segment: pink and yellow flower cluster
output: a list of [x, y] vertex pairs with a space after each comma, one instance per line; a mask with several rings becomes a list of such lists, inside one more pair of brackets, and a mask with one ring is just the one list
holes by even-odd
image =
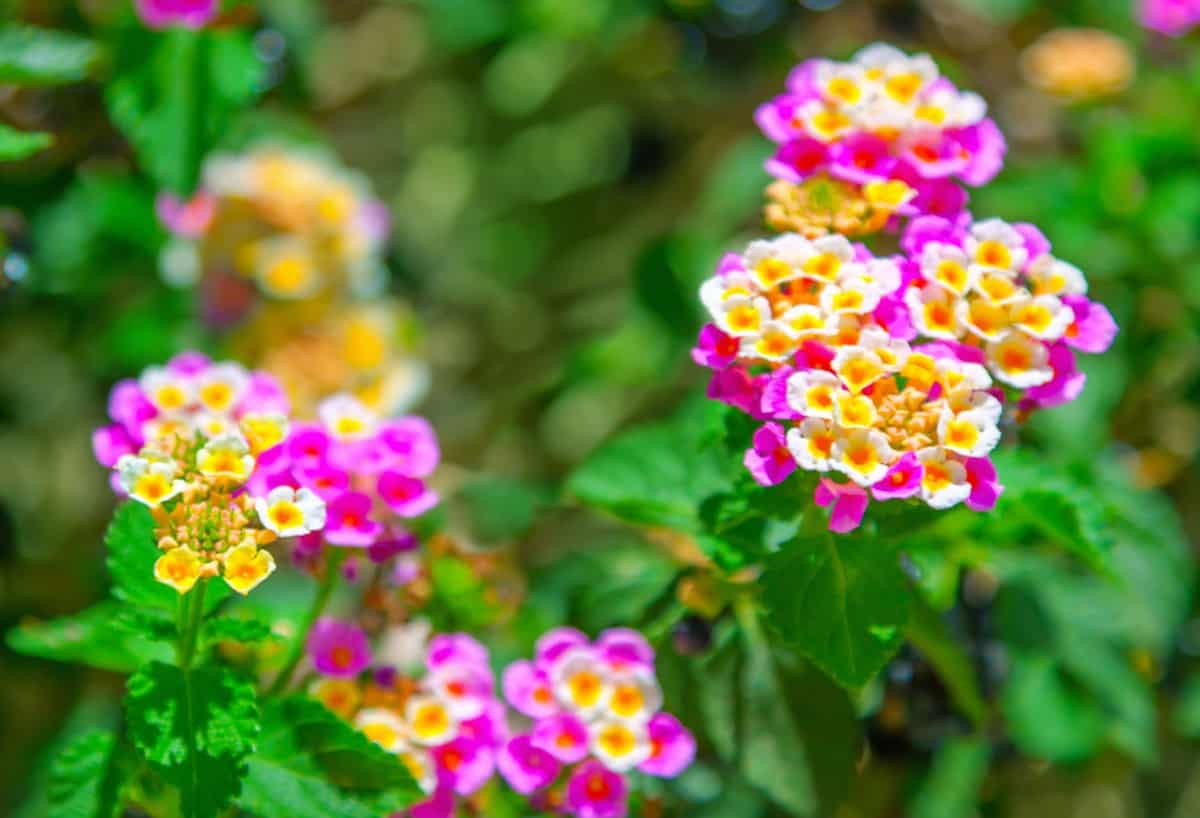
[[405, 527], [405, 522], [423, 514], [439, 503], [439, 496], [426, 482], [441, 458], [433, 427], [420, 416], [383, 419], [357, 399], [344, 393], [327, 399], [318, 406], [316, 422], [295, 424], [284, 441], [261, 458], [259, 468], [250, 484], [253, 492], [269, 497], [290, 492], [308, 492], [322, 499], [327, 505], [327, 520], [323, 530], [299, 541], [295, 555], [302, 564], [318, 555], [324, 545], [354, 549], [376, 564], [416, 548], [417, 540]]
[[640, 633], [626, 629], [607, 629], [594, 642], [575, 629], [563, 628], [548, 632], [538, 641], [534, 660], [517, 660], [503, 671], [503, 692], [510, 705], [529, 722], [529, 728], [508, 738], [498, 757], [499, 771], [514, 790], [531, 796], [536, 803], [582, 818], [620, 818], [626, 814], [630, 786], [627, 777], [633, 771], [660, 777], [674, 777], [690, 765], [695, 753], [695, 739], [674, 716], [661, 710], [663, 696], [656, 677], [654, 651]]
[[962, 185], [977, 186], [989, 181], [1000, 169], [1005, 151], [1005, 140], [994, 122], [986, 116], [986, 104], [978, 94], [962, 91], [940, 74], [936, 63], [926, 54], [910, 55], [880, 42], [862, 49], [850, 61], [807, 60], [790, 72], [785, 93], [760, 106], [755, 117], [764, 134], [780, 147], [767, 163], [767, 171], [787, 184], [804, 186], [808, 181], [832, 178], [859, 189], [868, 207], [886, 216], [925, 214], [956, 216], [967, 201]]
[[320, 678], [310, 687], [311, 694], [409, 766], [429, 798], [411, 809], [412, 818], [447, 818], [455, 813], [456, 799], [473, 797], [497, 771], [513, 790], [528, 797], [536, 809], [588, 818], [620, 818], [627, 814], [631, 772], [673, 778], [690, 765], [696, 750], [694, 737], [671, 715], [661, 710], [662, 694], [655, 677], [654, 652], [641, 634], [627, 629], [606, 630], [592, 643], [585, 635], [568, 627], [549, 631], [538, 640], [534, 661], [518, 660], [504, 669], [502, 687], [511, 711], [496, 696], [486, 648], [464, 633], [434, 636], [425, 651], [423, 672], [412, 677], [385, 665], [371, 669], [373, 657], [366, 634], [354, 624], [322, 618], [310, 634], [307, 653]]
[[[805, 230], [751, 243], [744, 253], [727, 255], [699, 293], [711, 320], [702, 330], [693, 359], [714, 371], [708, 394], [766, 422], [755, 435], [744, 463], [760, 484], [778, 484], [798, 468], [846, 480], [820, 479], [814, 501], [833, 506], [831, 529], [842, 532], [858, 527], [870, 498], [882, 501], [915, 498], [938, 510], [962, 503], [975, 510], [992, 509], [1002, 489], [989, 455], [1001, 438], [1000, 423], [1007, 403], [1018, 419], [1035, 409], [1060, 405], [1077, 398], [1087, 377], [1076, 366], [1075, 352], [1101, 353], [1111, 344], [1118, 328], [1107, 309], [1087, 296], [1088, 283], [1082, 271], [1052, 254], [1050, 244], [1035, 226], [992, 219], [974, 221], [958, 203], [947, 215], [914, 215], [929, 208], [913, 208], [896, 256], [880, 257], [841, 234]], [[847, 64], [809, 61], [792, 73], [793, 94], [760, 109], [760, 122], [782, 135], [786, 126], [798, 130], [789, 143], [821, 154], [820, 170], [859, 184], [883, 183], [888, 173], [917, 185], [956, 178], [980, 184], [998, 169], [1003, 143], [997, 133], [992, 145], [972, 154], [972, 140], [996, 129], [983, 115], [983, 102], [944, 83], [928, 57], [906, 57], [887, 46], [871, 46]], [[876, 123], [879, 105], [896, 127], [886, 152], [879, 132], [862, 137], [863, 123]], [[947, 155], [945, 164], [922, 162], [916, 146], [931, 138]], [[855, 158], [858, 143], [875, 145], [878, 152]]]
[[373, 660], [366, 634], [354, 624], [323, 618], [311, 632], [307, 644], [309, 658], [321, 676], [311, 687], [312, 695], [352, 724], [387, 752], [397, 755], [408, 767], [428, 798], [410, 809], [413, 818], [448, 818], [454, 814], [457, 798], [473, 796], [493, 777], [498, 753], [507, 736], [504, 705], [495, 697], [493, 677], [486, 649], [466, 634], [446, 634], [433, 637], [425, 652], [423, 673], [416, 677], [402, 674], [390, 666], [379, 666], [363, 679]]
[[244, 489], [254, 477], [259, 460], [280, 446], [290, 431], [286, 402], [270, 377], [247, 372], [235, 363], [214, 363], [198, 353], [184, 353], [162, 367], [149, 367], [138, 380], [116, 384], [110, 398], [110, 413], [116, 422], [95, 432], [94, 440], [98, 459], [114, 469], [115, 487], [125, 496], [150, 508], [156, 524], [155, 537], [162, 554], [154, 564], [155, 579], [185, 594], [202, 578], [219, 576], [238, 593], [246, 594], [273, 573], [275, 561], [265, 546], [280, 537], [296, 537], [320, 530], [326, 522], [325, 502], [311, 490], [287, 488], [258, 496]]

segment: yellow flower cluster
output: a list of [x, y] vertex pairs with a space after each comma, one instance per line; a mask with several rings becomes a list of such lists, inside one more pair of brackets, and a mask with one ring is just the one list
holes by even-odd
[[870, 235], [881, 231], [893, 215], [915, 195], [915, 191], [902, 180], [872, 182], [861, 186], [821, 174], [797, 183], [781, 180], [774, 181], [766, 188], [767, 202], [764, 208], [765, 221], [773, 229], [782, 232], [796, 232], [810, 239], [834, 233], [854, 238]]
[[379, 257], [387, 229], [387, 210], [370, 195], [367, 182], [315, 153], [264, 147], [244, 154], [214, 156], [205, 163], [201, 190], [169, 227], [181, 235], [195, 239], [190, 264], [204, 275], [233, 275], [253, 281], [267, 298], [293, 301], [320, 298], [346, 290], [369, 293], [377, 290], [383, 274]]

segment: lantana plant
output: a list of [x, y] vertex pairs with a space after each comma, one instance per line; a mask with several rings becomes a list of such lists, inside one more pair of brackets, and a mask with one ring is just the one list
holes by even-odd
[[[989, 456], [999, 442], [1006, 405], [1014, 422], [1036, 409], [1064, 404], [1079, 395], [1086, 377], [1076, 367], [1075, 351], [1101, 353], [1111, 344], [1117, 327], [1106, 307], [1088, 298], [1086, 277], [1079, 269], [1051, 254], [1051, 245], [1034, 225], [975, 219], [959, 206], [933, 216], [913, 187], [915, 207], [897, 208], [886, 222], [860, 223], [852, 235], [863, 235], [909, 216], [898, 255], [879, 256], [820, 222], [786, 225], [799, 231], [751, 243], [744, 253], [727, 255], [699, 293], [712, 322], [703, 328], [693, 359], [715, 371], [708, 394], [765, 422], [756, 433], [744, 462], [759, 484], [774, 485], [799, 470], [848, 478], [845, 483], [823, 476], [815, 487], [815, 503], [833, 508], [830, 528], [843, 533], [858, 527], [869, 502], [916, 498], [937, 510], [964, 503], [978, 512], [992, 509], [1003, 487]], [[983, 118], [984, 102], [942, 80], [928, 55], [909, 57], [887, 46], [871, 46], [849, 63], [807, 61], [793, 72], [791, 93], [759, 110], [760, 124], [786, 143], [767, 168], [799, 183], [818, 173], [864, 185], [954, 185], [953, 177], [979, 185], [999, 169], [1003, 143], [995, 124]], [[812, 160], [798, 176], [795, 156], [802, 154]]]

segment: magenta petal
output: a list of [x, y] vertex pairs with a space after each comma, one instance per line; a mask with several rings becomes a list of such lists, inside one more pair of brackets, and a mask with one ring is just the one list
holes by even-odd
[[693, 761], [696, 750], [696, 743], [694, 737], [679, 721], [674, 715], [660, 711], [650, 719], [647, 728], [653, 749], [652, 755], [637, 768], [642, 772], [659, 777], [672, 778], [683, 772]]
[[535, 746], [529, 735], [518, 735], [509, 740], [499, 752], [497, 760], [498, 769], [510, 787], [519, 793], [527, 795], [544, 788], [553, 783], [561, 771], [561, 764], [550, 754], [544, 750]]

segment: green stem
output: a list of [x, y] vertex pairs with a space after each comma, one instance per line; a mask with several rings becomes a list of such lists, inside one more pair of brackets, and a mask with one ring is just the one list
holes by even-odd
[[178, 27], [170, 33], [175, 39], [176, 95], [176, 127], [179, 139], [180, 157], [178, 185], [180, 195], [189, 196], [195, 191], [203, 158], [207, 129], [204, 115], [208, 74], [208, 42], [204, 32]]
[[307, 635], [329, 602], [345, 553], [343, 549], [334, 547], [327, 550], [326, 569], [318, 587], [317, 592], [297, 631], [294, 635], [283, 667], [269, 689], [267, 695], [278, 695], [288, 686], [303, 655]]
[[200, 627], [203, 618], [204, 598], [208, 580], [201, 579], [190, 593], [182, 595], [180, 599], [179, 638], [177, 645], [177, 660], [180, 667], [185, 670], [190, 667], [195, 655]]

